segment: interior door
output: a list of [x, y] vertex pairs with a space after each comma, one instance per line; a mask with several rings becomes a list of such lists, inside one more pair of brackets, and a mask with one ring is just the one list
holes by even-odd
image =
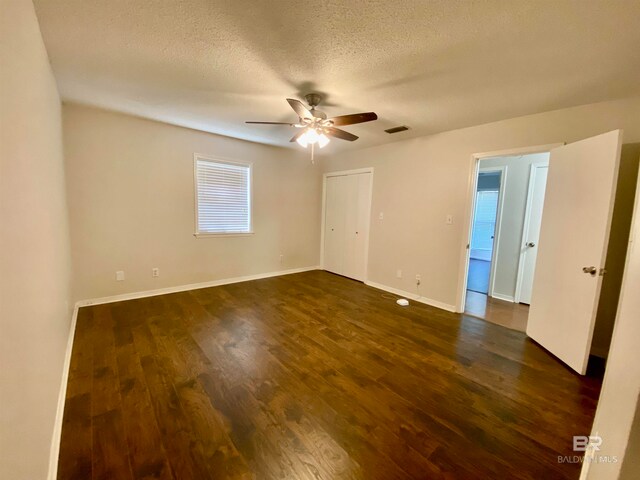
[[528, 197], [527, 203], [528, 208], [525, 217], [523, 233], [522, 257], [520, 267], [521, 271], [520, 274], [519, 293], [516, 300], [521, 303], [530, 304], [532, 292], [534, 275], [539, 245], [539, 239], [547, 177], [548, 171], [548, 165], [536, 164], [532, 164], [530, 173]]
[[347, 176], [332, 176], [326, 178], [325, 207], [325, 229], [324, 233], [325, 237], [324, 252], [324, 269], [334, 273], [343, 274], [345, 253], [345, 225], [346, 217], [344, 208], [347, 198]]
[[345, 230], [344, 245], [345, 251], [343, 269], [342, 274], [347, 277], [354, 278], [354, 273], [356, 269], [356, 245], [355, 230], [356, 232], [358, 209], [357, 210], [358, 184], [358, 175], [352, 174], [344, 177], [346, 182], [346, 198], [343, 207], [345, 214]]
[[368, 236], [370, 209], [371, 173], [347, 175], [347, 204], [345, 205], [346, 217], [345, 227], [346, 231], [346, 245], [344, 265], [344, 275], [361, 281], [365, 281], [366, 263], [366, 240]]
[[527, 331], [528, 335], [580, 374], [586, 373], [602, 279], [601, 275], [607, 249], [619, 163], [622, 131], [617, 130], [551, 150], [536, 266]]

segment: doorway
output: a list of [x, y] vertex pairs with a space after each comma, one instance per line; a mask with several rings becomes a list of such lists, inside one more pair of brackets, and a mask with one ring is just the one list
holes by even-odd
[[494, 247], [501, 195], [501, 186], [504, 169], [493, 170], [481, 169], [478, 175], [475, 198], [475, 209], [473, 218], [469, 264], [467, 279], [467, 289], [476, 293], [489, 294], [489, 288], [492, 272], [492, 262], [494, 258]]
[[494, 155], [477, 159], [477, 166], [470, 224], [470, 235], [468, 252], [464, 310], [466, 314], [522, 332], [526, 330], [533, 280], [545, 189], [549, 155], [548, 151], [535, 153]]

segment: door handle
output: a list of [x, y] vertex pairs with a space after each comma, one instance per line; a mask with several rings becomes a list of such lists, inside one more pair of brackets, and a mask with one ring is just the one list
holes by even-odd
[[591, 275], [591, 276], [595, 276], [597, 273], [597, 268], [594, 266], [590, 266], [586, 267], [586, 266], [582, 268], [583, 273], [587, 273]]
[[528, 242], [526, 245], [526, 246], [532, 248], [530, 247], [535, 247], [535, 243], [531, 242]]

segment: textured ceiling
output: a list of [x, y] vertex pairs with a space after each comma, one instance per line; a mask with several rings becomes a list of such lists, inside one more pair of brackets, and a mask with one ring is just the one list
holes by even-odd
[[[354, 143], [333, 140], [327, 151], [368, 146], [533, 113], [640, 94], [640, 0], [528, 0], [487, 1], [366, 0], [220, 0], [164, 0], [35, 0], [39, 21], [63, 99], [262, 143], [287, 145], [293, 129], [287, 127], [244, 125], [244, 120], [293, 121], [297, 119], [284, 99], [314, 91], [327, 95], [324, 109], [330, 116], [365, 111], [377, 111], [380, 121], [344, 128], [362, 138]], [[388, 136], [383, 129], [403, 124], [410, 126], [410, 131]]]

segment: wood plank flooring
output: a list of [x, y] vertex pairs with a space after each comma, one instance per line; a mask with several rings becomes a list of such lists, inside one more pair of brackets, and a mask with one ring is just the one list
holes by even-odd
[[64, 414], [58, 479], [352, 479], [579, 478], [579, 464], [557, 463], [558, 455], [572, 455], [572, 435], [589, 435], [601, 380], [576, 376], [521, 333], [476, 319], [413, 303], [404, 309], [364, 284], [321, 271], [315, 271], [212, 288], [83, 308], [79, 313]]
[[478, 292], [467, 290], [466, 294], [465, 309], [465, 314], [480, 318], [501, 326], [522, 332], [526, 331], [529, 312], [529, 306], [525, 304], [509, 302], [497, 299]]

